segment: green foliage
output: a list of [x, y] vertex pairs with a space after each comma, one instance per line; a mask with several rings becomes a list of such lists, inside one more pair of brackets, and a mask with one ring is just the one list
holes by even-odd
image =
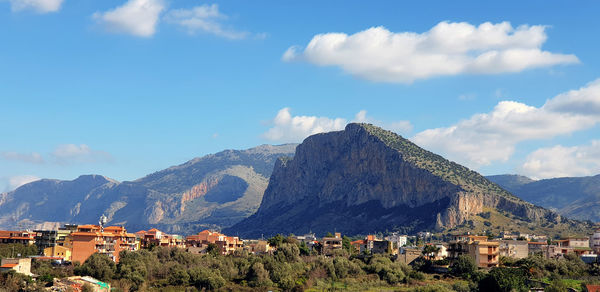
[[217, 256], [221, 255], [221, 249], [214, 243], [209, 243], [206, 249], [206, 252], [211, 255], [216, 257]]
[[472, 278], [474, 274], [477, 270], [477, 266], [474, 261], [470, 256], [466, 255], [462, 255], [458, 257], [456, 261], [451, 264], [449, 271], [451, 274], [466, 279]]
[[279, 247], [284, 242], [285, 238], [283, 235], [279, 234], [276, 235], [272, 237], [267, 240], [269, 244], [270, 245], [274, 247]]
[[526, 284], [527, 277], [525, 271], [519, 268], [514, 268], [501, 267], [492, 269], [484, 279], [479, 282], [479, 291], [496, 291], [500, 292], [521, 291], [528, 291]]
[[100, 280], [106, 282], [110, 281], [113, 277], [115, 275], [116, 267], [115, 263], [105, 254], [94, 253], [79, 267], [75, 268], [74, 271], [76, 275], [90, 276]]
[[10, 244], [0, 244], [0, 258], [6, 258], [17, 257], [19, 254], [21, 257], [25, 257], [38, 254], [38, 248], [34, 245], [27, 245], [15, 243]]
[[550, 285], [545, 288], [544, 291], [547, 292], [562, 292], [567, 291], [568, 287], [565, 282], [559, 279], [554, 279], [550, 284]]

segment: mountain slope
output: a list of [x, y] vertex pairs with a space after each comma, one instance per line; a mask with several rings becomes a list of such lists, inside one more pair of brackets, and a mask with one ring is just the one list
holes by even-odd
[[538, 205], [556, 210], [562, 215], [582, 220], [591, 220], [596, 222], [600, 222], [600, 175], [585, 177], [572, 177], [548, 179], [527, 182], [520, 184], [513, 184], [507, 179], [514, 176], [509, 175], [488, 176], [489, 179], [510, 190], [516, 195], [523, 199]]
[[[508, 228], [539, 228], [546, 232], [565, 230], [569, 227], [582, 231], [586, 227], [574, 221], [563, 219], [557, 214], [519, 199], [477, 173], [423, 149], [396, 134], [368, 124], [350, 124], [342, 131], [318, 134], [309, 137], [297, 147], [294, 158], [280, 159], [276, 164], [258, 211], [253, 215], [224, 231], [248, 237], [255, 237], [280, 233], [302, 233], [310, 230], [321, 233], [335, 230], [350, 234], [363, 234], [377, 231], [396, 230], [410, 233], [425, 230], [472, 230], [487, 228], [500, 232], [507, 220], [513, 223]], [[488, 217], [505, 223], [487, 222], [475, 214], [490, 212]]]
[[107, 216], [110, 224], [121, 224], [133, 230], [158, 227], [170, 232], [192, 233], [206, 227], [219, 228], [229, 226], [247, 217], [256, 211], [268, 182], [268, 178], [275, 162], [278, 157], [292, 155], [296, 144], [287, 144], [278, 146], [264, 145], [246, 150], [228, 150], [191, 160], [183, 164], [160, 171], [131, 182], [118, 182], [99, 175], [90, 175], [82, 176], [72, 181], [42, 180], [27, 184], [11, 192], [0, 194], [0, 227], [33, 227], [40, 224], [50, 227], [66, 222], [77, 223], [95, 223], [103, 213]]

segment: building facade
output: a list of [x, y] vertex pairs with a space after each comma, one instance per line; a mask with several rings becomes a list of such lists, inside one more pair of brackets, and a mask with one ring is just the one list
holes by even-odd
[[97, 225], [79, 225], [76, 232], [70, 233], [72, 248], [72, 262], [76, 261], [82, 263], [91, 255], [97, 252], [109, 256], [113, 261], [118, 262], [119, 258], [119, 252], [125, 250], [134, 251], [138, 249], [135, 234], [127, 233], [124, 227], [113, 226], [102, 228]]

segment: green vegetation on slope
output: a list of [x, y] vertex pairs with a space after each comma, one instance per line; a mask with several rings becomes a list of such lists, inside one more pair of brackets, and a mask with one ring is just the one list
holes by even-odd
[[459, 186], [468, 191], [472, 191], [478, 193], [493, 193], [504, 197], [513, 200], [528, 204], [530, 204], [514, 196], [496, 184], [490, 181], [478, 173], [454, 162], [448, 160], [439, 155], [423, 149], [406, 139], [395, 133], [391, 132], [370, 124], [358, 124], [365, 129], [372, 135], [377, 137], [388, 146], [400, 152], [405, 160], [412, 163], [417, 167], [426, 170], [448, 182]]

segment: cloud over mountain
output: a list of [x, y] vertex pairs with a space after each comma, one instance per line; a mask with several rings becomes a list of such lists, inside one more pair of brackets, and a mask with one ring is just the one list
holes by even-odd
[[475, 26], [465, 22], [456, 23], [450, 22], [441, 22], [425, 33], [405, 32], [392, 32], [384, 27], [373, 27], [350, 35], [343, 33], [327, 33], [315, 35], [305, 48], [292, 46], [282, 56], [283, 61], [303, 61], [322, 66], [335, 66], [352, 75], [372, 81], [400, 83], [410, 83], [416, 80], [442, 76], [465, 74], [493, 74], [519, 72], [528, 69], [564, 64], [578, 63], [579, 59], [575, 55], [554, 53], [540, 49], [547, 39], [546, 26], [536, 25], [532, 26], [524, 25], [513, 28], [509, 21], [495, 24], [488, 22]]

